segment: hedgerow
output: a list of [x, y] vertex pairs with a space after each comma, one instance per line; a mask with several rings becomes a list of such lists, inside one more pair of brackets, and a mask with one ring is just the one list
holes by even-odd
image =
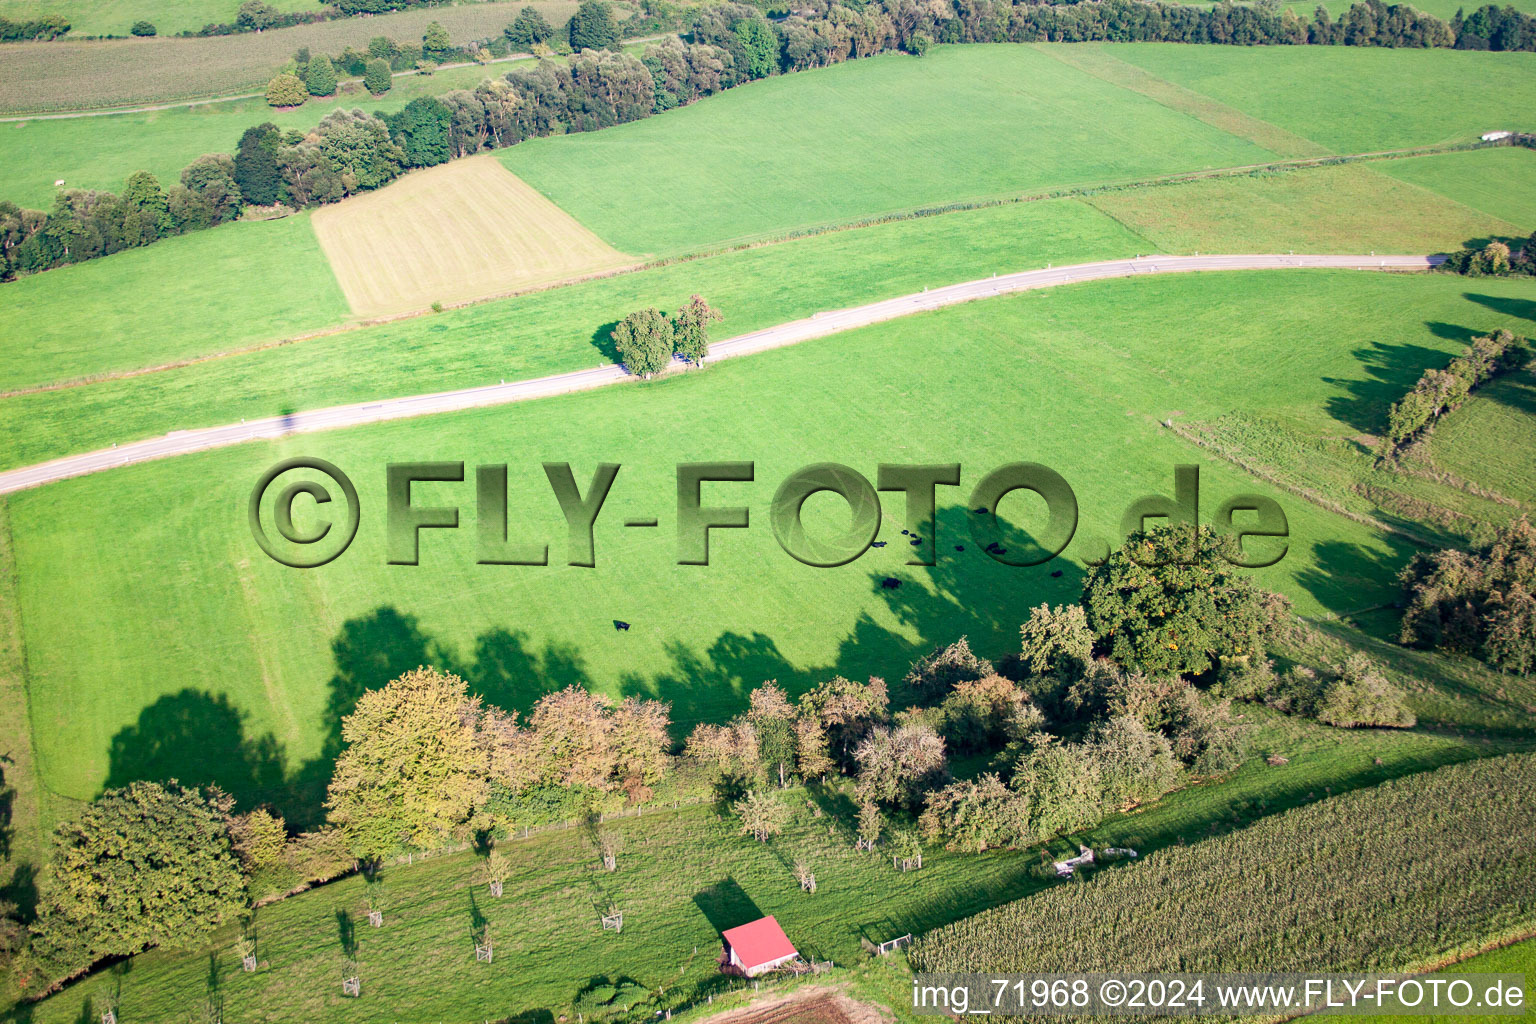
[[1289, 811], [1222, 838], [1158, 851], [1137, 865], [1105, 871], [1083, 882], [1068, 883], [937, 930], [914, 945], [910, 960], [919, 971], [963, 972], [1138, 971], [1404, 971], [1526, 931], [1536, 924], [1536, 756], [1510, 755], [1400, 779]]

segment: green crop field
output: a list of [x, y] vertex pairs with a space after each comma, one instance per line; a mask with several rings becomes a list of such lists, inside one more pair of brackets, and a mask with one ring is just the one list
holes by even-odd
[[1525, 233], [1536, 229], [1536, 153], [1522, 148], [1500, 147], [1472, 152], [1452, 153], [1387, 161], [1371, 165], [1376, 169], [1399, 180], [1424, 187], [1467, 206], [1515, 224]]
[[24, 206], [46, 210], [52, 204], [56, 180], [64, 179], [68, 187], [120, 190], [127, 175], [139, 170], [151, 170], [165, 187], [179, 180], [180, 171], [197, 156], [212, 152], [233, 153], [244, 130], [268, 120], [284, 129], [307, 131], [333, 110], [361, 109], [382, 114], [395, 111], [417, 96], [438, 95], [456, 88], [472, 88], [485, 78], [505, 73], [515, 62], [441, 70], [431, 75], [416, 74], [395, 78], [391, 90], [380, 98], [374, 98], [358, 84], [348, 85], [333, 99], [315, 99], [294, 110], [275, 110], [260, 99], [235, 100], [152, 111], [85, 117], [0, 121], [0, 197]]
[[[1233, 47], [1168, 44], [1084, 44], [1103, 47], [1118, 58], [1341, 153], [1373, 152], [1455, 141], [1471, 141], [1491, 129], [1529, 130], [1536, 97], [1536, 77], [1529, 74], [1529, 63], [1521, 53], [1476, 53], [1448, 50], [1405, 50], [1347, 47]], [[1491, 76], [1500, 83], [1494, 90], [1468, 87], [1481, 76]]]
[[[314, 52], [338, 53], [348, 45], [362, 49], [373, 36], [388, 35], [399, 41], [417, 41], [432, 20], [441, 23], [456, 43], [496, 36], [514, 19], [524, 0], [426, 8], [362, 18], [351, 18], [262, 32], [192, 39], [170, 38], [12, 43], [0, 48], [0, 112], [13, 114], [108, 108], [259, 91], [295, 50], [308, 45]], [[574, 0], [536, 0], [534, 4], [553, 25], [563, 24], [576, 7]]]
[[[0, 0], [0, 17], [17, 20], [44, 14], [58, 14], [67, 17], [71, 22], [70, 38], [85, 36], [128, 36], [130, 26], [141, 19], [150, 21], [161, 35], [198, 30], [211, 23], [233, 23], [239, 6], [238, 0], [180, 0], [172, 5], [151, 0]], [[272, 6], [283, 12], [318, 11], [326, 5], [320, 0], [272, 0]]]
[[152, 246], [34, 276], [5, 285], [7, 301], [0, 309], [0, 333], [16, 342], [0, 348], [0, 392], [167, 363], [329, 326], [349, 316], [349, 308], [311, 228], [309, 213], [273, 221], [245, 222], [165, 240]]
[[[742, 688], [771, 677], [796, 690], [830, 674], [898, 673], [918, 649], [965, 633], [984, 652], [1006, 651], [1029, 605], [1074, 596], [1079, 575], [1007, 570], [952, 544], [967, 544], [961, 494], [945, 496], [943, 558], [933, 572], [906, 573], [895, 550], [876, 552], [842, 571], [810, 571], [778, 552], [764, 522], [745, 534], [718, 536], [714, 567], [676, 567], [669, 533], [646, 539], [599, 527], [599, 570], [475, 567], [467, 532], [425, 538], [422, 569], [385, 567], [379, 513], [368, 513], [354, 549], [325, 569], [300, 574], [269, 562], [251, 543], [242, 506], [260, 470], [285, 454], [319, 454], [354, 474], [367, 508], [380, 508], [383, 462], [435, 458], [515, 462], [513, 516], [563, 552], [557, 510], [530, 471], [539, 460], [627, 460], [608, 515], [668, 514], [673, 463], [706, 458], [757, 459], [759, 483], [735, 489], [744, 503], [761, 510], [779, 479], [806, 461], [845, 461], [873, 473], [872, 461], [961, 460], [972, 483], [988, 468], [1020, 457], [1056, 466], [1078, 489], [1084, 538], [1109, 535], [1128, 501], [1169, 486], [1173, 462], [1202, 461], [1209, 503], [1256, 483], [1199, 453], [1156, 424], [1166, 417], [1209, 418], [1236, 407], [1272, 414], [1317, 434], [1339, 433], [1380, 411], [1418, 376], [1423, 358], [1453, 350], [1425, 321], [1482, 329], [1519, 320], [1466, 297], [1456, 279], [1335, 272], [1268, 272], [1105, 282], [976, 303], [798, 346], [672, 380], [523, 405], [245, 446], [68, 481], [9, 498], [33, 707], [78, 709], [36, 722], [41, 776], [62, 794], [86, 798], [113, 775], [113, 739], [157, 716], [156, 703], [182, 691], [229, 697], [250, 736], [273, 735], [292, 774], [320, 750], [330, 679], [358, 671], [368, 645], [396, 651], [389, 665], [443, 659], [518, 707], [549, 686], [577, 680], [610, 693], [656, 693], [671, 700], [680, 723], [719, 716], [739, 703]], [[1289, 594], [1303, 613], [1350, 610], [1392, 599], [1391, 574], [1408, 556], [1408, 546], [1291, 498], [1292, 554], [1260, 578]], [[511, 648], [541, 667], [511, 680], [494, 676]], [[872, 581], [890, 573], [909, 575], [909, 586], [885, 592]], [[464, 488], [423, 487], [421, 501], [465, 496]], [[1530, 282], [1498, 282], [1509, 293], [1532, 295]], [[950, 339], [941, 357], [931, 349], [935, 333]], [[1373, 345], [1397, 357], [1379, 365]], [[169, 509], [153, 496], [182, 495]]]
[[499, 154], [508, 167], [622, 252], [671, 253], [722, 241], [762, 236], [916, 207], [1055, 187], [1134, 180], [1171, 172], [1266, 162], [1274, 157], [1265, 149], [1058, 62], [1036, 48], [1005, 46], [942, 47], [923, 59], [890, 55], [758, 82], [688, 108], [598, 133], [527, 141]]
[[[1523, 221], [1510, 221], [1445, 196], [1467, 193], [1454, 175], [1439, 175], [1436, 181], [1409, 183], [1411, 176], [1398, 181], [1394, 160], [1378, 160], [1271, 173], [1214, 178], [1168, 186], [1103, 192], [1085, 200], [1168, 252], [1246, 252], [1426, 253], [1457, 249], [1473, 239], [1524, 234]], [[1525, 149], [1502, 148], [1423, 158], [1428, 161], [1457, 159], [1456, 170], [1466, 175], [1480, 195], [1521, 194], [1536, 169], [1536, 154]], [[1499, 207], [1513, 213], [1521, 201], [1513, 197]]]

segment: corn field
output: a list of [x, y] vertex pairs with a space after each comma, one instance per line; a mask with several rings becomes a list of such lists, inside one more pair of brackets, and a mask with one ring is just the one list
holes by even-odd
[[1293, 810], [1225, 837], [1157, 852], [1143, 863], [1101, 872], [939, 929], [915, 944], [910, 958], [917, 970], [955, 972], [1332, 970], [1404, 970], [1440, 962], [1536, 926], [1536, 755], [1509, 755], [1404, 778]]

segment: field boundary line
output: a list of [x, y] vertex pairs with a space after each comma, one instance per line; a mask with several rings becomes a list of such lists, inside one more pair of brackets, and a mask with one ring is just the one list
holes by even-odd
[[[175, 430], [163, 435], [0, 472], [0, 495], [118, 467], [247, 442], [531, 400], [572, 393], [636, 380], [621, 365], [605, 364], [596, 368], [497, 384], [409, 396], [378, 399], [220, 426]], [[953, 305], [1060, 285], [1115, 278], [1202, 271], [1304, 269], [1423, 271], [1438, 265], [1444, 257], [1420, 255], [1315, 255], [1241, 254], [1193, 256], [1145, 256], [1025, 271], [939, 287], [855, 307], [814, 313], [809, 317], [743, 334], [710, 344], [707, 358], [716, 360], [753, 354]], [[662, 376], [685, 371], [676, 360]]]
[[[869, 227], [1023, 203], [1089, 197], [1100, 193], [1172, 186], [1202, 180], [1282, 173], [1347, 163], [1397, 159], [1501, 147], [1508, 143], [1462, 142], [1367, 153], [1338, 155], [1172, 174], [1116, 184], [1068, 186], [1035, 193], [1022, 193], [912, 208], [758, 237], [728, 240], [700, 250], [634, 262], [627, 265], [442, 304], [442, 310], [457, 310], [615, 277]], [[354, 317], [326, 327], [278, 339], [150, 366], [83, 376], [26, 387], [0, 391], [0, 400], [170, 371], [220, 359], [236, 357], [316, 339], [435, 314], [441, 311], [427, 307], [369, 317]]]

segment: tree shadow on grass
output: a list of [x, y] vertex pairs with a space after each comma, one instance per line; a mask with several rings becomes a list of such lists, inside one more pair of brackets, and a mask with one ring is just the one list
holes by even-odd
[[[1373, 342], [1367, 346], [1355, 349], [1352, 354], [1360, 364], [1366, 375], [1365, 379], [1324, 377], [1323, 381], [1343, 389], [1347, 394], [1331, 396], [1326, 403], [1326, 410], [1334, 419], [1364, 433], [1379, 434], [1386, 430], [1388, 409], [1413, 386], [1426, 370], [1444, 368], [1454, 354], [1415, 344], [1391, 344]], [[1457, 328], [1442, 324], [1437, 334], [1442, 337]]]
[[174, 779], [187, 786], [217, 787], [234, 797], [243, 808], [269, 803], [285, 812], [289, 803], [283, 748], [270, 733], [256, 738], [245, 735], [245, 715], [223, 693], [217, 695], [188, 688], [160, 698], [141, 712], [136, 724], [123, 728], [113, 737], [109, 750], [110, 764], [105, 789], [119, 788], [135, 781], [162, 781]]
[[[1463, 298], [1504, 315], [1531, 322], [1536, 322], [1536, 301], [1520, 298], [1504, 296], [1495, 296], [1469, 292], [1463, 294]], [[1521, 333], [1518, 325], [1511, 325], [1511, 329]]]
[[591, 339], [591, 343], [607, 362], [617, 364], [621, 362], [618, 350], [612, 338], [612, 333], [620, 321], [612, 321], [602, 325], [593, 332]]

